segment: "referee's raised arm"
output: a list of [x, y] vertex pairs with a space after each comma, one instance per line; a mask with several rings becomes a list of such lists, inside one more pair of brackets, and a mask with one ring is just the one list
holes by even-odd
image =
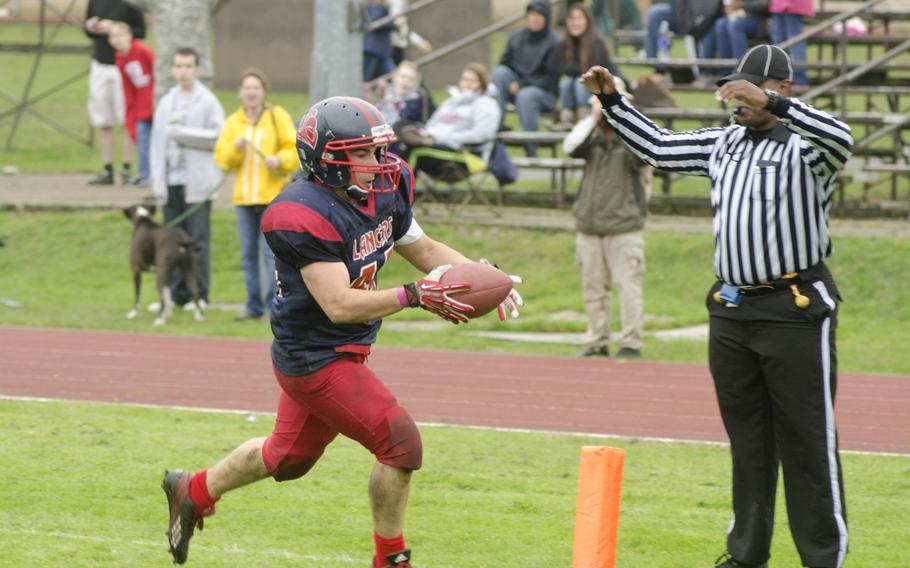
[[617, 91], [613, 76], [602, 66], [593, 66], [580, 77], [580, 81], [585, 84], [589, 91], [598, 97], [602, 105], [604, 114], [615, 131], [626, 143], [631, 150], [649, 165], [661, 170], [708, 177], [709, 160], [717, 140], [723, 135], [724, 128], [706, 128], [697, 130], [678, 132], [660, 127], [630, 105], [626, 99]]
[[839, 119], [796, 98], [780, 98], [770, 110], [792, 131], [798, 134], [812, 146], [804, 151], [803, 157], [817, 175], [825, 177], [833, 176], [841, 169], [852, 154], [853, 140], [850, 127]]

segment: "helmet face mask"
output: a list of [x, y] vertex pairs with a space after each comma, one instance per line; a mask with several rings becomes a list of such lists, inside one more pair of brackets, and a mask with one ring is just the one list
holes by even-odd
[[[400, 179], [403, 161], [387, 152], [387, 145], [396, 140], [395, 133], [375, 106], [363, 100], [351, 97], [333, 97], [319, 102], [312, 106], [302, 120], [297, 133], [297, 148], [301, 164], [311, 177], [332, 188], [344, 188], [350, 196], [359, 199], [366, 198], [372, 192], [387, 192], [396, 190]], [[363, 149], [375, 149], [375, 162], [371, 163], [352, 157], [351, 152]], [[365, 186], [359, 179], [363, 173], [372, 175], [372, 182]]]

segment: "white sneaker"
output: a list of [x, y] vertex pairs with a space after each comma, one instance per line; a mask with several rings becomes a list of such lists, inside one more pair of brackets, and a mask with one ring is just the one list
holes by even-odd
[[[190, 301], [186, 303], [182, 306], [184, 311], [193, 311], [196, 307], [194, 301]], [[208, 303], [203, 299], [199, 299], [199, 305], [202, 310], [208, 309]]]

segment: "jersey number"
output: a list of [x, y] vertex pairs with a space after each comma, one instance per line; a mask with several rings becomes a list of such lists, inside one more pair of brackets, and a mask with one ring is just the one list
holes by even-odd
[[367, 290], [375, 290], [377, 286], [376, 282], [377, 262], [375, 261], [362, 267], [360, 274], [351, 284], [351, 288]]
[[[355, 289], [374, 290], [377, 288], [376, 275], [378, 271], [378, 261], [374, 261], [361, 268], [360, 275], [351, 283], [350, 287]], [[388, 262], [393, 252], [393, 248], [389, 247], [384, 253], [384, 262]]]

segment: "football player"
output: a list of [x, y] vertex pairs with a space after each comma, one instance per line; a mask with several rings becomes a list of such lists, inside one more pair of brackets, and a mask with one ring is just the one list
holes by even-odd
[[[421, 307], [454, 324], [466, 322], [473, 307], [460, 302], [453, 293], [469, 289], [465, 283], [442, 284], [439, 279], [451, 266], [471, 261], [456, 250], [427, 236], [412, 214], [413, 176], [407, 164], [385, 150], [395, 139], [392, 129], [373, 105], [355, 97], [333, 97], [314, 104], [302, 119], [297, 135], [298, 155], [307, 177], [290, 185], [269, 205], [260, 226], [276, 258], [277, 291], [271, 310], [273, 368], [281, 389], [276, 422], [270, 437], [247, 440], [213, 467], [193, 473], [177, 470], [167, 471], [162, 485], [170, 507], [169, 544], [175, 563], [186, 562], [190, 538], [225, 492], [269, 476], [280, 482], [305, 476], [339, 433], [357, 441], [377, 457], [369, 482], [375, 545], [373, 568], [410, 568], [410, 553], [402, 533], [411, 473], [421, 467], [422, 441], [413, 419], [365, 363], [384, 317], [406, 308]], [[379, 289], [376, 277], [394, 250], [427, 275], [418, 281], [394, 288]], [[517, 317], [522, 300], [514, 290], [499, 308], [500, 318]]]

